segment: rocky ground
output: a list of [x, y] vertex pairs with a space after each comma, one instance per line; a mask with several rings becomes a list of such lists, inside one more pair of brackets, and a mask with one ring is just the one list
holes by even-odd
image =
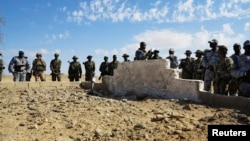
[[212, 124], [250, 124], [250, 112], [199, 104], [187, 100], [161, 99], [148, 98], [137, 100], [132, 100], [126, 97], [120, 98], [113, 97], [113, 95], [105, 94], [101, 91], [98, 92], [100, 96], [90, 95], [87, 90], [78, 86], [60, 87], [59, 88], [49, 87], [40, 89], [32, 88], [8, 88], [0, 83], [0, 141], [91, 141], [95, 140], [100, 141], [128, 141], [130, 140], [153, 141], [207, 141], [207, 125]]

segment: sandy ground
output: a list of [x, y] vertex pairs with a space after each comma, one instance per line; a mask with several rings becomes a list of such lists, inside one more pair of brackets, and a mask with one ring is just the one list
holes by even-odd
[[[89, 95], [88, 90], [75, 86], [55, 88], [50, 87], [38, 89], [36, 88], [8, 88], [0, 83], [0, 141], [90, 141], [94, 140], [101, 141], [128, 141], [132, 140], [149, 141], [207, 141], [207, 125], [212, 124], [250, 124], [250, 112], [199, 104], [187, 100], [165, 99], [156, 99], [148, 98], [137, 100], [133, 100], [125, 97], [118, 98], [98, 90], [99, 96]], [[13, 77], [4, 77], [2, 81], [11, 81]], [[68, 81], [65, 75], [63, 80]], [[46, 81], [50, 81], [49, 76]]]

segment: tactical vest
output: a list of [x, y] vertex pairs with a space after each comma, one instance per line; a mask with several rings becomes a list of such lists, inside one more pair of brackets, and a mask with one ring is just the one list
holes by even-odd
[[52, 68], [58, 71], [60, 70], [61, 64], [61, 60], [54, 60], [56, 59], [52, 60], [51, 65]]
[[4, 60], [0, 59], [0, 70], [3, 66], [3, 61]]
[[3, 61], [4, 60], [0, 59], [0, 72], [1, 72], [4, 66]]
[[45, 62], [42, 60], [40, 60], [40, 61], [36, 59], [33, 64], [34, 68], [33, 69], [37, 71], [45, 71]]
[[21, 72], [19, 71], [23, 71], [28, 68], [26, 68], [28, 64], [28, 62], [26, 58], [13, 57], [12, 61], [10, 61], [14, 63], [14, 67], [13, 65], [14, 69], [13, 67], [14, 71]]
[[89, 62], [87, 61], [84, 63], [85, 65], [86, 72], [92, 72], [94, 68], [95, 64], [93, 61]]

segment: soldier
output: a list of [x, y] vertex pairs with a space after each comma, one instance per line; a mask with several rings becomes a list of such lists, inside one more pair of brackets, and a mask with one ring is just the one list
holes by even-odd
[[161, 55], [160, 57], [159, 54], [159, 50], [154, 50], [152, 59], [162, 59]]
[[241, 55], [238, 60], [238, 66], [233, 68], [231, 71], [231, 75], [237, 79], [237, 81], [234, 87], [236, 88], [234, 89], [238, 89], [239, 93], [238, 94], [239, 96], [250, 97], [250, 58], [249, 60], [250, 52], [250, 41], [248, 40], [246, 40], [243, 45], [244, 50], [245, 50], [244, 54]]
[[93, 76], [94, 78], [95, 72], [95, 63], [96, 62], [92, 61], [92, 56], [90, 55], [88, 56], [87, 57], [88, 61], [84, 62], [83, 63], [85, 67], [85, 81], [92, 81]]
[[70, 81], [71, 82], [75, 81], [79, 81], [80, 77], [81, 79], [82, 74], [82, 70], [81, 63], [77, 61], [78, 57], [77, 56], [73, 56], [72, 58], [73, 60], [72, 62], [68, 62], [70, 63], [69, 66], [68, 73], [68, 77]]
[[170, 48], [169, 51], [169, 56], [165, 58], [170, 60], [170, 68], [174, 69], [178, 68], [179, 63], [178, 60], [177, 56], [174, 55], [175, 52], [173, 48]]
[[150, 60], [152, 59], [154, 52], [154, 48], [150, 48], [152, 49], [148, 50], [147, 55], [147, 59]]
[[30, 67], [31, 68], [29, 63], [27, 59], [25, 58], [24, 53], [23, 51], [19, 51], [19, 55], [12, 58], [8, 66], [8, 68], [9, 72], [13, 74], [13, 81], [17, 82], [20, 81], [25, 81], [26, 79], [26, 73], [30, 71]]
[[202, 65], [203, 57], [202, 59], [203, 53], [201, 50], [197, 50], [195, 53], [197, 58], [196, 59], [195, 61], [194, 59], [193, 66], [193, 79], [200, 80], [204, 80], [204, 67]]
[[0, 52], [0, 83], [2, 80], [2, 74], [4, 68], [5, 70], [3, 59], [1, 57], [2, 57], [2, 53]]
[[185, 55], [186, 53], [186, 57], [185, 59], [181, 59], [179, 67], [179, 69], [182, 69], [181, 77], [184, 79], [192, 79], [193, 71], [193, 66], [194, 58], [191, 57], [192, 52], [190, 50], [186, 50]]
[[99, 79], [100, 81], [102, 77], [102, 76], [107, 75], [109, 75], [109, 66], [108, 57], [106, 56], [104, 56], [104, 62], [102, 62], [99, 68], [99, 70], [101, 73]]
[[135, 52], [135, 60], [146, 60], [147, 59], [146, 44], [145, 42], [140, 42], [140, 46], [138, 50]]
[[50, 63], [50, 67], [51, 73], [52, 81], [61, 81], [61, 70], [60, 72], [61, 66], [61, 60], [59, 58], [59, 54], [57, 53], [54, 54], [54, 59], [52, 59]]
[[214, 78], [214, 93], [226, 95], [228, 95], [228, 86], [230, 81], [232, 77], [230, 73], [230, 72], [233, 67], [233, 60], [229, 57], [226, 56], [228, 50], [226, 46], [222, 45], [220, 46], [218, 46], [218, 50], [219, 60], [217, 63], [215, 67]]
[[217, 52], [218, 48], [218, 41], [216, 39], [212, 39], [214, 40], [208, 41], [208, 42], [210, 46], [211, 49], [209, 50], [205, 50], [204, 52], [204, 56], [203, 60], [202, 65], [205, 69], [204, 80], [204, 90], [207, 91], [211, 91], [212, 83], [212, 81], [214, 77], [214, 65], [216, 65], [216, 61], [217, 63], [219, 57], [218, 56]]
[[90, 93], [93, 94], [94, 89], [94, 85], [95, 79], [94, 81], [95, 71], [95, 63], [96, 62], [92, 61], [92, 56], [90, 55], [88, 56], [87, 57], [88, 61], [84, 62], [83, 63], [85, 67], [85, 81], [90, 81], [91, 83], [91, 89]]
[[117, 69], [119, 62], [118, 60], [117, 62], [117, 56], [115, 55], [113, 55], [113, 61], [109, 63], [109, 75], [113, 76], [114, 74], [114, 70]]
[[32, 68], [33, 74], [35, 78], [35, 81], [39, 81], [39, 79], [42, 81], [46, 81], [44, 73], [46, 70], [46, 63], [44, 59], [42, 59], [42, 55], [41, 53], [37, 53], [36, 56], [37, 58], [33, 60], [33, 61], [32, 65], [33, 64]]
[[[239, 57], [241, 54], [241, 45], [239, 43], [235, 43], [233, 46], [234, 54], [230, 56], [233, 60], [234, 62], [234, 68], [237, 69], [238, 67], [238, 61]], [[237, 79], [233, 77], [232, 78], [229, 85], [229, 94], [235, 96], [236, 96], [238, 92], [237, 93], [237, 89], [233, 89], [236, 88], [233, 86], [237, 85], [236, 82], [237, 84]]]
[[123, 54], [122, 58], [123, 57], [124, 58], [124, 62], [130, 62], [129, 58], [128, 60], [129, 55], [127, 54]]

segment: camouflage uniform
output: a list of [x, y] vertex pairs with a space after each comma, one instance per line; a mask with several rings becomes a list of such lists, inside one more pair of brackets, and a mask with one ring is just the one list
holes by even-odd
[[[233, 58], [232, 59], [234, 63], [234, 69], [238, 69], [239, 68], [238, 64], [239, 56], [241, 56], [241, 50], [240, 52], [241, 48], [241, 45], [239, 43], [235, 43], [233, 46], [235, 53], [229, 57]], [[233, 86], [237, 85], [237, 78], [233, 77], [232, 78], [229, 85], [229, 93], [230, 95], [234, 95], [234, 96], [238, 94], [237, 89], [233, 89], [236, 88]]]
[[250, 53], [250, 41], [248, 40], [244, 42], [244, 44], [245, 54], [241, 55], [238, 60], [238, 68], [236, 67], [233, 68], [231, 72], [231, 75], [237, 79], [238, 79], [238, 83], [236, 87], [238, 87], [239, 91], [239, 94], [237, 95], [241, 96], [250, 97], [250, 57], [249, 59]]
[[117, 56], [115, 55], [113, 55], [113, 61], [109, 63], [109, 75], [113, 76], [114, 74], [114, 70], [117, 69], [119, 62], [118, 60], [117, 62]]
[[233, 67], [233, 61], [230, 57], [226, 57], [227, 49], [227, 47], [223, 45], [224, 46], [219, 46], [219, 50], [218, 51], [220, 58], [215, 67], [216, 68], [215, 70], [214, 87], [214, 93], [226, 95], [228, 95], [228, 86], [230, 81], [232, 77], [230, 73], [230, 72]]
[[204, 52], [204, 56], [203, 60], [202, 65], [205, 69], [204, 80], [204, 90], [207, 91], [211, 91], [211, 87], [213, 82], [214, 74], [214, 69], [215, 69], [214, 67], [219, 59], [219, 57], [217, 53], [217, 43], [218, 43], [216, 39], [211, 40], [213, 41], [209, 41], [211, 47], [211, 44], [216, 44], [216, 48], [214, 52], [211, 48], [211, 50], [205, 50]]
[[182, 69], [181, 76], [182, 79], [192, 79], [193, 73], [193, 66], [194, 58], [190, 57], [191, 53], [190, 49], [189, 51], [188, 49], [185, 54], [187, 55], [187, 58], [183, 59], [181, 59], [179, 67], [179, 69]]
[[99, 81], [102, 77], [102, 76], [110, 74], [109, 73], [109, 65], [108, 58], [106, 55], [104, 58], [104, 62], [101, 63], [99, 70], [101, 73], [99, 79]]
[[61, 61], [62, 60], [58, 59], [59, 54], [57, 53], [54, 54], [55, 58], [51, 60], [50, 65], [50, 69], [52, 73], [51, 72], [52, 80], [53, 81], [57, 81], [55, 80], [60, 81], [61, 81], [61, 70], [60, 72], [61, 66]]
[[202, 65], [203, 57], [202, 59], [203, 52], [199, 50], [198, 50], [195, 52], [196, 54], [197, 59], [195, 61], [194, 59], [193, 66], [193, 75], [192, 79], [200, 80], [204, 80], [204, 67]]
[[39, 81], [39, 79], [42, 81], [46, 81], [44, 73], [46, 70], [46, 62], [40, 57], [42, 57], [41, 53], [37, 53], [36, 55], [37, 59], [34, 59], [32, 64], [33, 64], [32, 68], [34, 77], [35, 77], [35, 81]]
[[146, 60], [147, 58], [147, 53], [145, 49], [146, 49], [146, 43], [144, 42], [140, 42], [140, 46], [138, 50], [136, 50], [135, 55], [135, 59], [133, 60]]
[[129, 55], [127, 54], [123, 54], [122, 58], [123, 57], [124, 58], [124, 62], [130, 62], [129, 58], [128, 60]]
[[24, 53], [23, 51], [19, 51], [19, 56], [16, 56], [12, 58], [9, 64], [8, 68], [9, 72], [13, 74], [13, 81], [17, 82], [20, 81], [25, 81], [26, 79], [26, 73], [29, 72], [30, 72], [30, 68], [31, 68], [29, 63], [27, 59], [24, 57]]
[[81, 79], [82, 74], [82, 70], [81, 63], [77, 61], [78, 57], [74, 56], [73, 57], [72, 59], [75, 61], [70, 62], [69, 68], [68, 71], [68, 77], [70, 81], [71, 82], [75, 81], [79, 81], [80, 77]]
[[[3, 60], [0, 58], [0, 83], [2, 80], [2, 75], [3, 69], [5, 69]], [[0, 51], [0, 56], [1, 58], [2, 54]]]
[[176, 67], [177, 69], [179, 64], [177, 56], [174, 55], [174, 49], [172, 48], [170, 49], [169, 50], [169, 54], [171, 54], [167, 57], [165, 58], [170, 60], [170, 68], [175, 69]]
[[94, 77], [95, 69], [95, 62], [93, 61], [91, 61], [92, 56], [88, 56], [87, 59], [89, 60], [83, 63], [85, 66], [85, 81], [92, 81], [93, 77]]
[[161, 55], [160, 57], [159, 54], [159, 50], [154, 50], [152, 59], [162, 59]]

